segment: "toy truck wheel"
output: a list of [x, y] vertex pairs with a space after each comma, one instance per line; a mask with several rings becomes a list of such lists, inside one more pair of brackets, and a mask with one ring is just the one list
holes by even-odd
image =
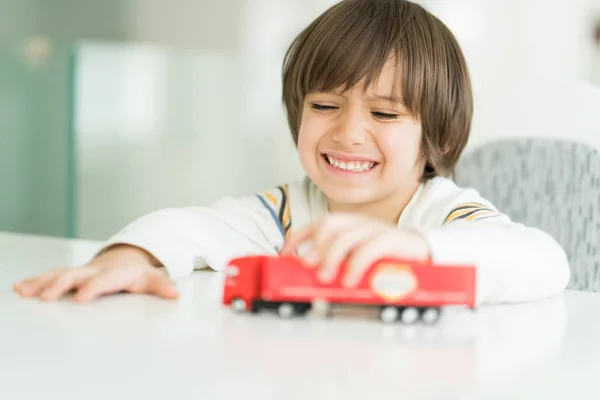
[[441, 309], [437, 307], [432, 307], [430, 308], [426, 308], [421, 311], [421, 319], [424, 324], [429, 325], [435, 324], [439, 319], [441, 315]]
[[420, 316], [419, 310], [415, 307], [407, 307], [402, 310], [400, 317], [401, 322], [405, 324], [413, 324], [417, 322], [419, 320]]
[[379, 317], [382, 322], [387, 323], [391, 323], [395, 322], [399, 319], [400, 315], [400, 311], [397, 307], [389, 306], [385, 306], [381, 308]]
[[239, 313], [246, 311], [247, 307], [247, 302], [243, 299], [238, 297], [238, 298], [233, 299], [231, 303], [231, 308], [236, 312], [241, 312]]
[[290, 318], [296, 315], [296, 311], [294, 305], [290, 303], [282, 303], [278, 306], [277, 311], [278, 315], [283, 318]]
[[294, 310], [296, 315], [300, 315], [298, 316], [304, 315], [312, 308], [312, 304], [310, 303], [295, 303], [294, 306]]

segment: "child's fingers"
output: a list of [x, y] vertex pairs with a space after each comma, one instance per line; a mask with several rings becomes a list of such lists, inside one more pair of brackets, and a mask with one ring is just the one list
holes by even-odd
[[358, 219], [354, 216], [348, 216], [343, 214], [328, 217], [323, 220], [321, 224], [318, 225], [317, 229], [312, 238], [311, 244], [312, 248], [310, 252], [306, 256], [307, 262], [317, 265], [321, 268], [323, 267], [322, 263], [327, 253], [329, 253], [331, 245], [336, 241], [338, 236], [343, 233], [356, 230], [361, 228], [361, 224], [364, 224], [364, 220]]
[[286, 242], [280, 254], [290, 254], [294, 252], [301, 243], [311, 240], [314, 249], [317, 253], [322, 253], [321, 249], [328, 240], [328, 238], [342, 227], [355, 224], [357, 220], [355, 216], [350, 216], [343, 214], [339, 215], [329, 215], [322, 220], [304, 227], [290, 237]]
[[344, 215], [339, 216], [335, 215], [324, 219], [315, 233], [313, 241], [313, 246], [320, 254], [324, 254], [329, 245], [342, 230], [352, 229], [354, 227], [359, 225], [360, 221], [355, 219], [354, 217], [348, 217]]
[[154, 294], [161, 297], [165, 299], [175, 299], [179, 297], [179, 293], [176, 288], [174, 284], [170, 278], [163, 273], [154, 274], [149, 280], [147, 285], [147, 289], [146, 293], [150, 294]]
[[347, 286], [354, 286], [359, 283], [366, 269], [372, 265], [376, 261], [382, 257], [394, 255], [395, 252], [394, 243], [386, 233], [381, 233], [378, 235], [372, 236], [357, 247], [349, 259], [345, 276], [342, 283]]
[[43, 301], [53, 301], [58, 299], [76, 287], [82, 282], [98, 272], [95, 269], [85, 268], [77, 268], [63, 271], [65, 272], [56, 276], [46, 286], [39, 296]]
[[367, 240], [376, 233], [378, 227], [371, 225], [367, 226], [355, 226], [350, 229], [340, 231], [333, 241], [327, 247], [327, 251], [323, 256], [323, 260], [321, 265], [320, 278], [325, 282], [333, 280], [337, 272], [341, 265], [350, 255], [359, 244]]
[[82, 303], [88, 302], [106, 294], [115, 293], [124, 289], [126, 285], [124, 281], [127, 281], [127, 276], [123, 276], [123, 271], [115, 268], [106, 270], [92, 277], [83, 283], [73, 298], [74, 301]]
[[49, 271], [42, 275], [37, 277], [27, 279], [21, 282], [16, 283], [13, 288], [17, 293], [23, 297], [35, 297], [46, 285], [50, 281], [56, 276], [63, 271], [59, 269]]
[[313, 237], [316, 232], [318, 228], [318, 224], [316, 222], [315, 224], [311, 224], [301, 229], [297, 232], [291, 235], [285, 242], [280, 254], [285, 255], [290, 255], [294, 253], [298, 246], [304, 242], [309, 240]]

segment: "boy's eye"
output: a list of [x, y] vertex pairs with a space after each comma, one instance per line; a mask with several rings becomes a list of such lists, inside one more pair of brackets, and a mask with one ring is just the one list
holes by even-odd
[[394, 114], [378, 112], [373, 112], [372, 115], [378, 119], [385, 120], [390, 120], [397, 119], [399, 115], [398, 114]]
[[314, 103], [312, 103], [310, 107], [318, 111], [333, 111], [338, 109], [338, 107], [333, 106], [325, 105]]

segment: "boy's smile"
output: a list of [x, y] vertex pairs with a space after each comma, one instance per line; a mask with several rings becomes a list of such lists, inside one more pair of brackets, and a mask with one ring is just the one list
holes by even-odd
[[369, 157], [358, 154], [346, 154], [339, 152], [329, 151], [321, 154], [321, 156], [327, 166], [326, 171], [336, 174], [341, 177], [356, 178], [362, 177], [369, 174], [381, 164]]

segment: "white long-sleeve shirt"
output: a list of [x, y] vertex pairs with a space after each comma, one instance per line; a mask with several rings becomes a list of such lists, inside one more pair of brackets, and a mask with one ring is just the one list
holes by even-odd
[[[398, 220], [398, 229], [407, 228], [420, 232], [428, 243], [432, 259], [435, 263], [467, 263], [477, 266], [476, 303], [524, 302], [543, 299], [559, 293], [566, 287], [570, 278], [570, 269], [565, 252], [551, 236], [540, 230], [515, 223], [472, 189], [461, 188], [449, 179], [437, 177], [420, 185]], [[253, 196], [237, 198], [226, 197], [208, 207], [192, 207], [161, 210], [137, 219], [107, 241], [106, 245], [129, 244], [145, 249], [164, 265], [173, 280], [187, 276], [196, 268], [209, 267], [221, 271], [233, 257], [258, 254], [277, 255], [285, 240], [292, 232], [327, 215], [327, 203], [324, 193], [307, 178]]]

